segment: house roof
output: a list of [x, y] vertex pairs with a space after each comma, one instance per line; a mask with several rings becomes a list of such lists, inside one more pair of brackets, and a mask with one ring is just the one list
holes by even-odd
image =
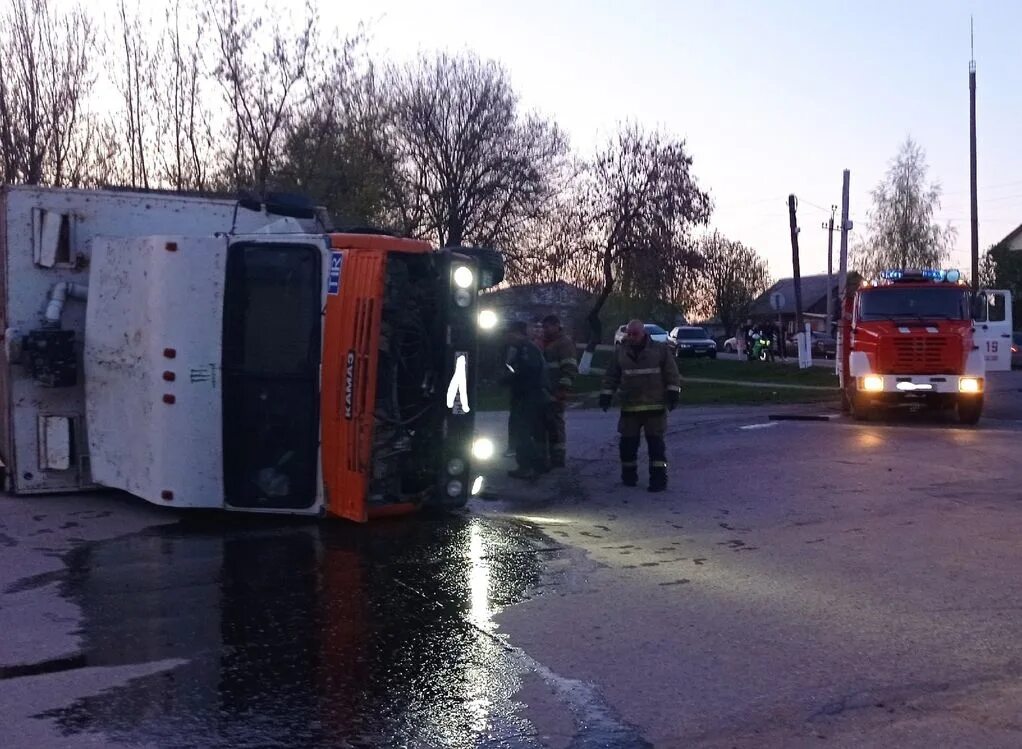
[[527, 299], [542, 302], [571, 301], [589, 298], [591, 294], [578, 286], [564, 281], [559, 280], [553, 282], [524, 284], [505, 287], [485, 292], [486, 297], [495, 301], [500, 301], [514, 299], [518, 300]]
[[[1022, 224], [1021, 224], [1001, 240], [995, 244], [995, 247], [1010, 246], [1017, 239], [1022, 238]], [[1019, 247], [1014, 249], [1022, 249], [1022, 245]]]
[[[770, 304], [770, 299], [772, 294], [779, 291], [784, 297], [784, 304], [780, 312], [784, 314], [795, 314], [795, 301], [794, 278], [787, 278], [777, 282], [752, 303], [749, 313], [754, 316], [777, 314]], [[804, 313], [820, 303], [826, 304], [828, 291], [828, 278], [826, 274], [801, 276], [802, 305]], [[835, 292], [838, 286], [838, 277], [836, 273], [832, 275], [830, 287], [831, 293]]]

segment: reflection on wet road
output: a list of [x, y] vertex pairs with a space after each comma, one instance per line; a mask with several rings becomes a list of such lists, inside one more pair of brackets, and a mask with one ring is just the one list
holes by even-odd
[[521, 659], [493, 634], [492, 613], [523, 598], [538, 583], [541, 558], [558, 552], [529, 526], [468, 517], [391, 522], [359, 529], [336, 524], [301, 525], [218, 519], [191, 520], [111, 541], [82, 546], [70, 555], [65, 593], [83, 610], [82, 655], [87, 666], [121, 665], [180, 658], [187, 664], [83, 700], [50, 715], [67, 732], [98, 730], [118, 741], [169, 747], [221, 746], [240, 747], [419, 747], [534, 746], [534, 733], [510, 699], [520, 684]]

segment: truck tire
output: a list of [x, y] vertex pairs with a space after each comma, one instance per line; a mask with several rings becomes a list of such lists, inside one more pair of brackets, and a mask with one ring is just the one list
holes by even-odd
[[983, 404], [983, 396], [976, 397], [959, 397], [956, 405], [958, 418], [960, 423], [968, 425], [974, 425], [978, 423], [982, 414]]
[[876, 408], [867, 401], [865, 397], [858, 393], [853, 391], [849, 398], [849, 406], [852, 417], [857, 421], [867, 421], [871, 419], [876, 411]]

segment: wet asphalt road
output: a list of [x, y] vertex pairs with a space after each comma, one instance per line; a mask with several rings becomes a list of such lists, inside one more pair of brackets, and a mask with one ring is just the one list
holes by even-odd
[[[173, 514], [120, 496], [0, 499], [0, 746], [307, 747], [471, 747], [820, 746], [1022, 746], [1017, 706], [1022, 698], [1022, 576], [1022, 514], [1017, 457], [1022, 431], [1022, 375], [997, 378], [986, 421], [976, 430], [921, 414], [879, 424], [770, 421], [771, 409], [696, 409], [671, 416], [671, 492], [657, 497], [617, 486], [612, 416], [590, 411], [570, 414], [571, 466], [531, 487], [497, 478], [492, 501], [476, 501], [468, 514], [394, 521], [368, 527]], [[482, 421], [499, 436], [504, 418], [493, 414]], [[816, 416], [826, 408], [784, 410]]]

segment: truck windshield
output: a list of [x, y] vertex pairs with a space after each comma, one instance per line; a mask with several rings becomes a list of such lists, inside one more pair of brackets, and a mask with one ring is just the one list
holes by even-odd
[[917, 287], [895, 288], [886, 287], [866, 291], [861, 294], [859, 305], [859, 319], [864, 320], [909, 319], [934, 319], [963, 320], [970, 319], [968, 291], [958, 288], [935, 288]]

